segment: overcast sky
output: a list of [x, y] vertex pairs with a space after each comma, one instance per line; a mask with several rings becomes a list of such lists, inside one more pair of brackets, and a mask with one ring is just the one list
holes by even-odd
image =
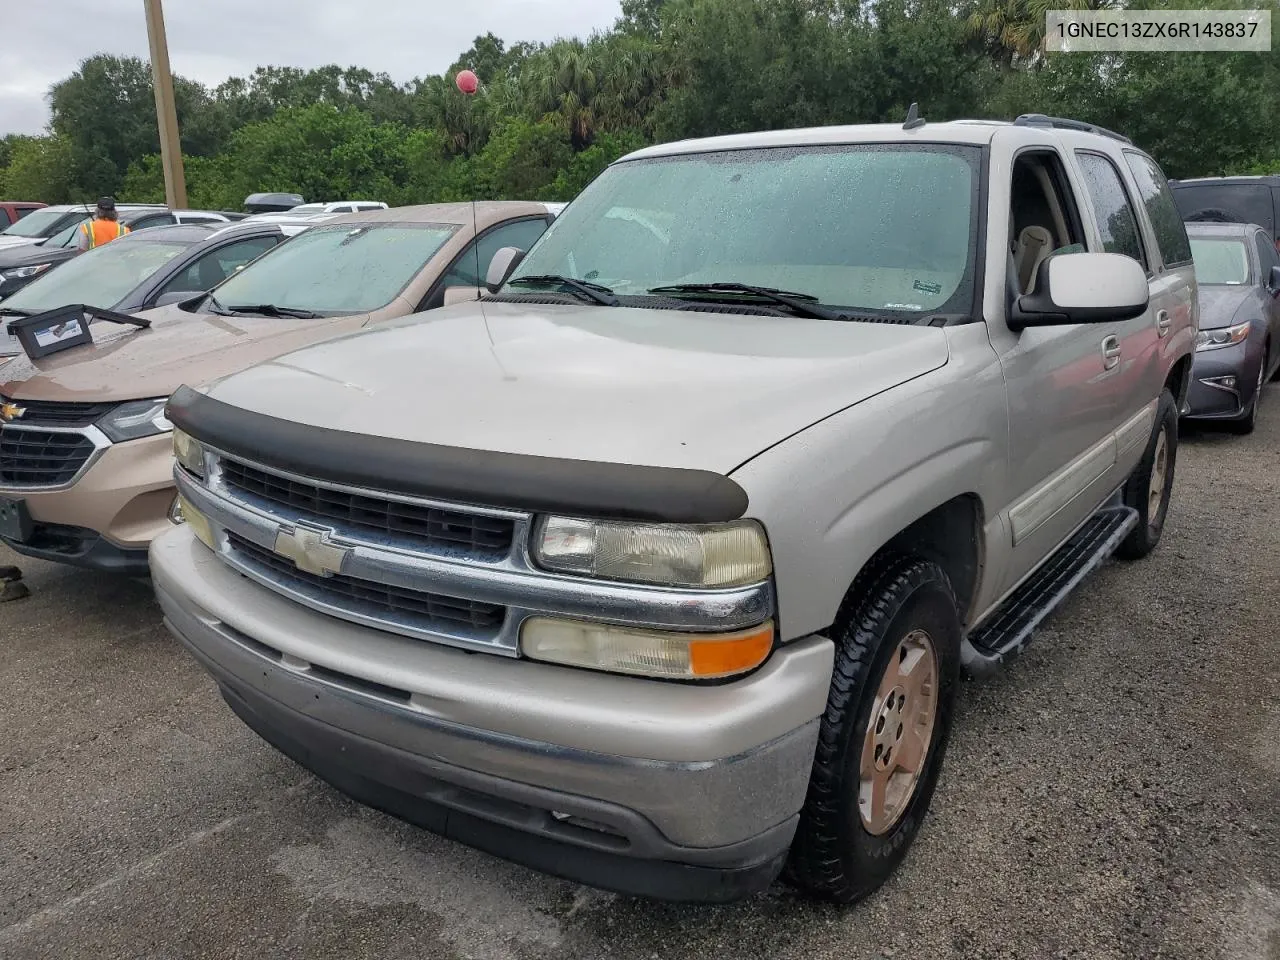
[[[446, 69], [477, 35], [492, 31], [510, 44], [521, 40], [550, 41], [561, 36], [583, 36], [612, 25], [619, 13], [618, 0], [335, 0], [163, 0], [172, 71], [212, 86], [230, 76], [249, 74], [259, 64], [310, 68], [333, 62], [388, 73], [398, 82]], [[49, 119], [45, 94], [51, 84], [72, 73], [81, 59], [99, 52], [149, 58], [143, 0], [0, 0], [4, 9], [0, 56], [0, 133], [40, 133]]]

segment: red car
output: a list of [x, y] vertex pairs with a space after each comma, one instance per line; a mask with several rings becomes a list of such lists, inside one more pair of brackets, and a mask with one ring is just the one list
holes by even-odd
[[20, 219], [35, 210], [45, 207], [46, 204], [39, 202], [0, 201], [0, 231], [15, 223]]

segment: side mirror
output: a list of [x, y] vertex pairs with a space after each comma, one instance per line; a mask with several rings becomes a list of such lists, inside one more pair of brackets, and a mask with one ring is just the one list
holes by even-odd
[[525, 251], [515, 247], [505, 247], [498, 250], [491, 260], [486, 273], [485, 285], [490, 293], [495, 293], [507, 280], [518, 266], [525, 256]]
[[463, 285], [455, 285], [445, 288], [444, 292], [443, 305], [448, 306], [459, 303], [478, 300], [481, 294], [480, 288]]
[[1268, 280], [1268, 285], [1272, 292], [1280, 292], [1280, 266], [1274, 266], [1270, 268], [1270, 274]]
[[169, 291], [158, 297], [154, 302], [153, 307], [159, 307], [179, 303], [203, 295], [197, 291]]
[[1121, 321], [1139, 316], [1147, 309], [1149, 301], [1148, 281], [1142, 266], [1136, 260], [1122, 254], [1087, 252], [1051, 255], [1040, 264], [1032, 291], [1017, 298], [1009, 315], [1008, 324], [1013, 331], [1033, 326], [1050, 326]]

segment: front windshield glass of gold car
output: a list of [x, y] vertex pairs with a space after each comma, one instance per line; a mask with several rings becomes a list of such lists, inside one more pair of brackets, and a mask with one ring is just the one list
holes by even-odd
[[388, 305], [407, 286], [459, 227], [455, 224], [395, 222], [313, 226], [274, 249], [211, 290], [219, 305], [227, 309], [265, 305], [326, 315], [366, 313]]
[[[559, 216], [513, 274], [513, 279], [543, 275], [566, 276], [610, 287], [617, 295], [646, 295], [652, 288], [676, 284], [743, 283], [808, 294], [825, 304], [873, 312], [965, 312], [972, 303], [980, 150], [964, 145], [859, 144], [727, 151], [623, 162], [605, 171]], [[517, 283], [503, 289], [509, 294], [529, 293], [532, 285]]]

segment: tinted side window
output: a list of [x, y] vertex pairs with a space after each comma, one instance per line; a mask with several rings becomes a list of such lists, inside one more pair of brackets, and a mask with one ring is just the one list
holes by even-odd
[[[480, 238], [477, 243], [470, 244], [445, 276], [443, 287], [460, 286], [480, 286], [487, 272], [489, 264], [496, 252], [503, 247], [516, 247], [527, 251], [546, 229], [548, 223], [540, 218], [504, 224], [491, 230]], [[477, 276], [477, 259], [479, 263], [479, 272]]]
[[1125, 159], [1138, 187], [1139, 194], [1148, 214], [1163, 261], [1168, 265], [1189, 263], [1192, 259], [1190, 245], [1182, 219], [1162, 171], [1151, 159], [1141, 154], [1125, 151]]
[[130, 228], [133, 231], [164, 225], [170, 225], [174, 223], [174, 217], [170, 214], [163, 214], [144, 218], [135, 221]]
[[35, 210], [40, 208], [27, 207], [29, 208], [18, 208], [17, 213], [18, 219], [21, 219]]
[[1171, 189], [1183, 221], [1192, 222], [1199, 220], [1256, 223], [1273, 233], [1275, 221], [1270, 190], [1265, 184], [1209, 181], [1201, 183], [1179, 183]]
[[208, 290], [226, 278], [238, 268], [248, 263], [275, 246], [279, 237], [260, 237], [229, 244], [207, 253], [189, 265], [162, 287], [157, 293], [157, 297], [166, 293], [178, 291], [202, 292]]
[[9, 226], [13, 221], [6, 209], [0, 207], [0, 229]]
[[1085, 177], [1086, 186], [1105, 251], [1129, 256], [1146, 266], [1135, 214], [1118, 171], [1109, 159], [1097, 154], [1078, 152], [1077, 156]]
[[1263, 283], [1269, 283], [1270, 272], [1272, 267], [1280, 265], [1280, 259], [1275, 248], [1274, 243], [1265, 233], [1260, 232], [1254, 234], [1260, 269], [1260, 278]]

